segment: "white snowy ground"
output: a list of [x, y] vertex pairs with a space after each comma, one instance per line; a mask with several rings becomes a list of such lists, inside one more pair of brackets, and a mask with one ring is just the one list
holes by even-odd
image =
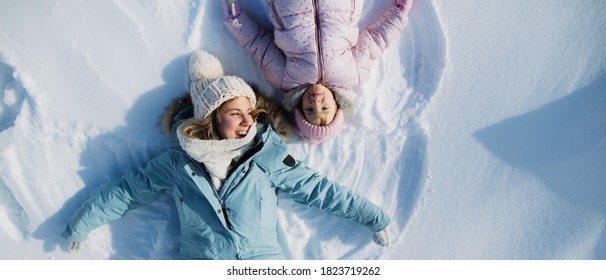
[[[293, 155], [384, 207], [393, 218], [393, 244], [385, 249], [374, 245], [366, 228], [282, 199], [280, 215], [281, 234], [289, 258], [300, 259], [606, 259], [606, 18], [606, 1], [533, 0], [529, 1], [465, 0], [416, 0], [405, 32], [377, 63], [371, 79], [362, 89], [356, 115], [350, 119], [342, 136], [317, 147], [296, 141], [290, 143]], [[176, 213], [168, 197], [132, 212], [117, 222], [94, 231], [83, 250], [76, 254], [67, 254], [64, 240], [59, 235], [69, 217], [85, 198], [108, 180], [117, 178], [162, 150], [168, 142], [156, 126], [163, 106], [187, 90], [186, 61], [190, 52], [201, 47], [222, 58], [227, 72], [268, 87], [253, 61], [244, 53], [223, 27], [220, 1], [173, 0], [105, 1], [20, 1], [0, 0], [0, 249], [0, 259], [176, 259], [179, 247]], [[364, 26], [377, 17], [390, 1], [364, 1]], [[243, 0], [243, 7], [267, 24], [264, 0]]]

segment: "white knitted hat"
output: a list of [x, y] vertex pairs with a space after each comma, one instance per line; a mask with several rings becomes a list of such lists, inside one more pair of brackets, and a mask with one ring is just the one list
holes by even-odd
[[191, 56], [189, 62], [190, 90], [190, 94], [194, 108], [194, 118], [203, 118], [208, 116], [225, 102], [240, 96], [248, 97], [253, 108], [257, 107], [255, 94], [251, 87], [245, 81], [238, 77], [234, 76], [225, 76], [221, 62], [213, 55], [207, 52], [200, 50], [196, 50]]

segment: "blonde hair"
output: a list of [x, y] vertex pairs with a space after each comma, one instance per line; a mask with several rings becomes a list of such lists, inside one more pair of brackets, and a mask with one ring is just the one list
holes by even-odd
[[217, 131], [217, 126], [215, 120], [217, 117], [217, 113], [221, 106], [216, 109], [208, 116], [204, 118], [200, 119], [195, 119], [190, 122], [185, 128], [184, 126], [182, 133], [186, 136], [190, 138], [197, 138], [203, 140], [219, 140], [221, 139]]

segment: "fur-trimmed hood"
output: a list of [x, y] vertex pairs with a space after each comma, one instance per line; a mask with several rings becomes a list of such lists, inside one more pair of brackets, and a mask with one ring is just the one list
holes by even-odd
[[[161, 117], [160, 124], [161, 129], [164, 134], [168, 136], [172, 136], [174, 128], [177, 126], [179, 121], [175, 119], [178, 113], [184, 108], [188, 106], [192, 106], [191, 98], [188, 93], [178, 98], [173, 99], [169, 105], [165, 107], [165, 109]], [[188, 116], [189, 118], [194, 116]]]

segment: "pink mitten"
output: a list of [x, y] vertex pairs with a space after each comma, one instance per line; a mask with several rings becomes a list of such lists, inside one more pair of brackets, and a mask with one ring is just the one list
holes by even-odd
[[408, 12], [413, 3], [413, 0], [396, 0], [396, 6], [402, 10]]
[[237, 18], [241, 11], [240, 6], [238, 2], [238, 0], [223, 0], [223, 4], [225, 19], [228, 20], [232, 19]]

